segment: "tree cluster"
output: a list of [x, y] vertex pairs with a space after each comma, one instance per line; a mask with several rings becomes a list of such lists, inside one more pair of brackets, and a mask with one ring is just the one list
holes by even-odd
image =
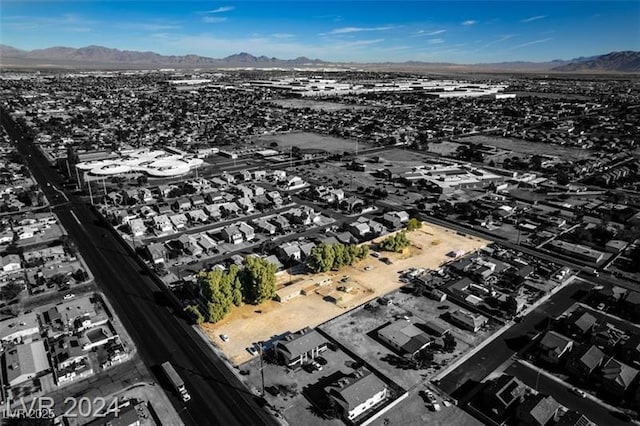
[[406, 231], [401, 231], [391, 236], [380, 242], [380, 248], [385, 251], [396, 252], [401, 252], [410, 245], [410, 242], [406, 235]]
[[[204, 272], [199, 275], [198, 283], [203, 297], [207, 304], [207, 311], [203, 319], [212, 322], [218, 322], [228, 314], [234, 306], [240, 306], [243, 301], [256, 304], [272, 299], [275, 295], [276, 287], [276, 265], [270, 263], [264, 259], [253, 256], [245, 258], [243, 270], [232, 264], [227, 272], [218, 269], [208, 272]], [[194, 320], [198, 321], [199, 317], [192, 311], [198, 307], [187, 307], [187, 314], [191, 315]]]
[[368, 255], [369, 249], [366, 245], [359, 246], [354, 244], [346, 245], [339, 243], [334, 244], [321, 244], [313, 248], [310, 253], [308, 260], [308, 265], [311, 270], [316, 273], [321, 272], [326, 272], [330, 270], [338, 270], [345, 266], [349, 266], [360, 260], [364, 259]]
[[416, 218], [412, 218], [408, 221], [406, 229], [410, 232], [421, 228], [422, 226], [422, 222]]

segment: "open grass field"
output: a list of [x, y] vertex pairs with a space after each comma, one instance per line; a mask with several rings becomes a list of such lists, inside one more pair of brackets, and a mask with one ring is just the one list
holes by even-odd
[[[269, 301], [257, 306], [247, 305], [235, 309], [223, 320], [214, 324], [203, 324], [202, 327], [212, 341], [225, 353], [232, 363], [239, 365], [252, 358], [246, 348], [259, 341], [268, 341], [289, 332], [294, 332], [305, 327], [315, 327], [360, 305], [397, 289], [403, 285], [399, 280], [399, 272], [412, 267], [435, 268], [452, 259], [446, 254], [459, 250], [470, 252], [485, 246], [489, 241], [458, 234], [454, 231], [425, 222], [420, 230], [407, 233], [412, 245], [404, 254], [383, 252], [382, 255], [391, 259], [392, 263], [388, 265], [371, 256], [353, 266], [322, 274], [307, 274], [290, 276], [285, 272], [279, 278], [279, 285], [283, 286], [291, 280], [296, 287], [308, 289], [307, 295], [300, 295], [282, 303]], [[224, 343], [220, 338], [221, 333], [228, 335], [230, 340]], [[347, 292], [337, 290], [341, 286], [349, 287], [351, 291]], [[340, 282], [345, 275], [350, 277], [347, 283]], [[322, 286], [315, 286], [328, 279]], [[373, 246], [379, 241], [374, 239]]]
[[[257, 144], [261, 144], [267, 147], [273, 142], [277, 142], [279, 148], [297, 147], [301, 149], [321, 149], [327, 152], [332, 153], [355, 152], [356, 146], [356, 142], [351, 140], [339, 138], [308, 132], [295, 132], [293, 133], [286, 133], [258, 136], [252, 140]], [[364, 144], [360, 143], [359, 149], [365, 148]]]
[[516, 153], [532, 155], [544, 153], [562, 158], [575, 160], [586, 159], [593, 157], [594, 153], [585, 149], [568, 146], [564, 146], [539, 142], [527, 141], [519, 139], [498, 137], [494, 136], [475, 135], [461, 138], [459, 140], [465, 142], [480, 143], [495, 146], [502, 149], [510, 150]]

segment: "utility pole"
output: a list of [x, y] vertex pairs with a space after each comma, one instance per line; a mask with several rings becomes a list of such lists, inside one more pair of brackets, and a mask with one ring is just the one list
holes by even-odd
[[87, 183], [88, 184], [89, 192], [91, 202], [92, 206], [94, 204], [93, 199], [91, 185], [91, 180], [88, 180]]
[[80, 189], [80, 179], [78, 169], [79, 168], [75, 167], [76, 176], [77, 180], [77, 189]]
[[107, 201], [107, 193], [106, 184], [106, 180], [104, 177], [102, 180], [103, 184], [104, 196], [104, 203], [106, 207]]
[[262, 393], [263, 398], [265, 395], [265, 384], [264, 379], [263, 358], [263, 343], [261, 340], [259, 343], [258, 341], [260, 356], [260, 367], [261, 375]]
[[71, 178], [70, 166], [69, 163], [68, 159], [65, 160], [66, 163], [68, 175], [69, 178]]

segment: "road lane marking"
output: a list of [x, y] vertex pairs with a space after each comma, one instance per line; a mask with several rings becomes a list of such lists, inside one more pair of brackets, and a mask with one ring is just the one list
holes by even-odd
[[79, 225], [82, 227], [82, 225], [78, 218], [73, 210], [70, 210], [70, 213], [78, 224]]

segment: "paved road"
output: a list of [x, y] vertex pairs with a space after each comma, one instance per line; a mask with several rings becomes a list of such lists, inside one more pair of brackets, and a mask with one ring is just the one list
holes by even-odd
[[566, 386], [542, 374], [538, 375], [536, 371], [523, 364], [516, 362], [508, 368], [505, 372], [518, 378], [527, 385], [533, 388], [537, 388], [539, 392], [552, 396], [562, 405], [570, 409], [580, 412], [592, 421], [599, 425], [613, 426], [630, 424], [622, 421], [611, 415], [608, 409], [596, 403], [588, 398], [582, 398], [570, 392]]
[[570, 306], [577, 301], [574, 297], [579, 296], [581, 291], [587, 291], [591, 286], [581, 281], [578, 281], [568, 285], [524, 318], [522, 322], [513, 326], [489, 344], [472, 356], [457, 368], [440, 380], [439, 387], [445, 392], [455, 397], [462, 403], [467, 402], [472, 396], [477, 384], [527, 344], [535, 334], [546, 329], [546, 318], [559, 315]]
[[183, 378], [192, 396], [192, 400], [185, 405], [169, 390], [169, 397], [185, 424], [198, 425], [222, 424], [227, 425], [276, 424], [275, 420], [259, 407], [252, 396], [226, 366], [223, 361], [214, 354], [188, 324], [173, 314], [164, 296], [149, 277], [140, 274], [140, 265], [126, 251], [112, 235], [99, 225], [92, 210], [78, 198], [69, 194], [70, 203], [66, 202], [64, 195], [53, 188], [62, 188], [61, 177], [52, 169], [34, 145], [13, 128], [8, 116], [1, 114], [0, 118], [10, 134], [17, 139], [19, 149], [25, 156], [34, 177], [41, 186], [52, 204], [60, 204], [54, 209], [95, 276], [96, 281], [110, 300], [122, 322], [132, 337], [145, 364], [150, 367], [159, 383], [167, 382], [156, 366], [169, 359]]

